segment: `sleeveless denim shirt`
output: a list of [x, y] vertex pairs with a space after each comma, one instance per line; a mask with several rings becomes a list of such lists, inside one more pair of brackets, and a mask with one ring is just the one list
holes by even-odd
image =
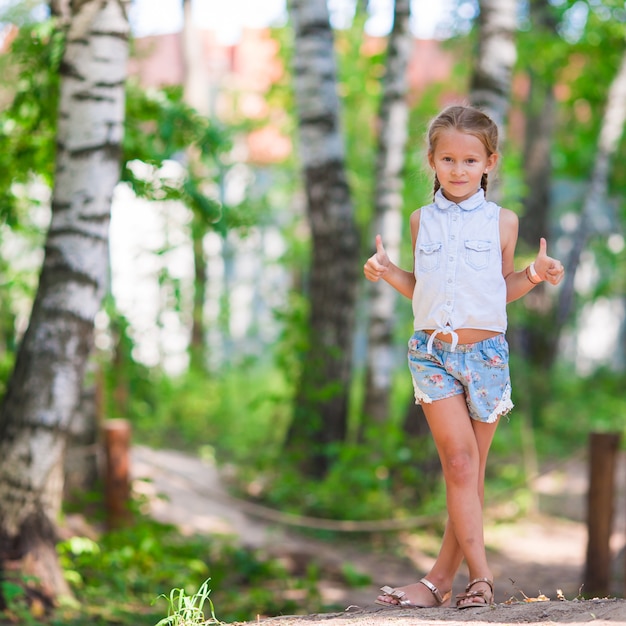
[[415, 330], [434, 329], [427, 348], [430, 353], [435, 336], [443, 331], [451, 333], [453, 351], [458, 343], [457, 329], [475, 329], [505, 332], [507, 327], [506, 302], [506, 285], [502, 272], [502, 258], [499, 227], [500, 206], [486, 200], [482, 189], [458, 205], [444, 197], [441, 189], [437, 191], [433, 203], [420, 209], [420, 224], [416, 243], [414, 272], [416, 284], [412, 300]]

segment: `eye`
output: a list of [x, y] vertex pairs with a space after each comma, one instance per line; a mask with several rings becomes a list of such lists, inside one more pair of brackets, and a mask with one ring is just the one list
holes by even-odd
[[476, 163], [477, 161], [476, 159], [470, 158], [471, 159], [467, 159], [467, 163], [472, 165]]

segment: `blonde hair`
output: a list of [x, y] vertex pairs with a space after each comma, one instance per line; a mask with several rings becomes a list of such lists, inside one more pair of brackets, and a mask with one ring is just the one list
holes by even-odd
[[[498, 128], [496, 123], [483, 112], [471, 106], [453, 105], [443, 110], [430, 124], [427, 137], [429, 159], [434, 153], [437, 142], [442, 132], [448, 130], [455, 130], [472, 135], [479, 139], [483, 144], [489, 157], [497, 152], [498, 142]], [[488, 183], [488, 173], [482, 173], [481, 185], [486, 195]], [[439, 190], [440, 184], [435, 173], [434, 188], [434, 194]]]

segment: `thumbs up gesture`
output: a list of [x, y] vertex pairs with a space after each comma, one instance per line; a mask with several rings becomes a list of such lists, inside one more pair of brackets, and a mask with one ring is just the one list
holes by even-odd
[[381, 235], [376, 235], [376, 253], [368, 259], [364, 266], [364, 273], [366, 278], [372, 282], [376, 282], [386, 274], [389, 269], [390, 264], [390, 260], [384, 248]]
[[541, 279], [546, 281], [553, 285], [557, 285], [562, 279], [564, 275], [564, 269], [561, 262], [547, 255], [547, 242], [545, 238], [541, 238], [540, 241], [539, 251], [534, 262], [535, 271]]

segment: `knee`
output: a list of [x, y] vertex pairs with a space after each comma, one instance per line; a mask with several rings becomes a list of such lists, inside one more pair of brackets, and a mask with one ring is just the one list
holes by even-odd
[[456, 485], [465, 485], [476, 480], [478, 469], [478, 462], [470, 452], [466, 450], [459, 450], [453, 452], [446, 457], [444, 464], [444, 475], [447, 482]]

